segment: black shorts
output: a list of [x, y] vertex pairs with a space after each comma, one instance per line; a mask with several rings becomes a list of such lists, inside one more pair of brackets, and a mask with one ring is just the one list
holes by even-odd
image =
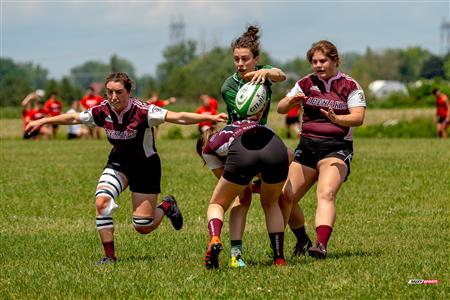
[[447, 124], [446, 119], [446, 117], [443, 117], [439, 116], [437, 122], [438, 124], [442, 124], [446, 125]]
[[123, 158], [115, 158], [110, 155], [107, 163], [106, 168], [111, 168], [122, 173], [127, 177], [130, 191], [138, 193], [149, 194], [159, 194], [161, 191], [160, 185], [161, 181], [161, 163], [158, 154], [155, 154], [147, 158], [137, 158], [126, 156]]
[[223, 177], [227, 180], [236, 184], [243, 185], [249, 184], [253, 177], [260, 173], [263, 182], [271, 184], [282, 182], [287, 179], [289, 165], [287, 149], [283, 142], [270, 130], [264, 127], [257, 127], [246, 132], [233, 141], [230, 146], [224, 168]]
[[317, 165], [320, 160], [330, 157], [335, 157], [344, 161], [348, 168], [346, 179], [350, 173], [350, 165], [353, 154], [353, 142], [342, 139], [317, 139], [305, 137], [302, 136], [300, 142], [295, 150], [295, 156], [294, 160], [299, 163], [314, 169], [317, 169]]
[[286, 117], [285, 122], [286, 125], [290, 125], [295, 124], [300, 122], [299, 119], [299, 117], [297, 116], [295, 117]]

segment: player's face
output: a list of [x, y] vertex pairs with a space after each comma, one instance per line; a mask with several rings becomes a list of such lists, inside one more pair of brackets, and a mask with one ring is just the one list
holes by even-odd
[[126, 108], [128, 104], [128, 101], [130, 94], [125, 88], [121, 82], [117, 82], [111, 81], [106, 84], [106, 93], [108, 101], [113, 109], [118, 112], [120, 112]]
[[255, 70], [258, 61], [258, 57], [254, 57], [250, 49], [248, 48], [235, 48], [233, 52], [233, 57], [234, 63], [237, 69], [237, 71], [240, 77], [242, 77], [247, 73]]
[[336, 75], [338, 70], [337, 67], [337, 63], [327, 56], [321, 51], [316, 51], [313, 55], [311, 60], [311, 64], [314, 72], [317, 76], [323, 80], [327, 80]]

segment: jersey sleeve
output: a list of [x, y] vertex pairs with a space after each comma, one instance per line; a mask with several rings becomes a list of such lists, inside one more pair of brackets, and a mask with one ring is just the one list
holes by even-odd
[[149, 107], [148, 111], [147, 120], [150, 127], [156, 126], [164, 122], [165, 121], [165, 117], [168, 111], [155, 105], [151, 104]]
[[288, 97], [294, 96], [296, 94], [300, 92], [300, 93], [304, 93], [297, 81], [297, 83], [294, 86], [286, 95]]
[[97, 125], [94, 120], [93, 114], [92, 113], [92, 109], [88, 109], [80, 113], [80, 115], [79, 115], [81, 123], [90, 127], [94, 127], [97, 126]]
[[356, 89], [358, 90], [354, 90], [348, 97], [348, 108], [359, 107], [366, 107], [366, 102], [364, 93], [362, 89]]

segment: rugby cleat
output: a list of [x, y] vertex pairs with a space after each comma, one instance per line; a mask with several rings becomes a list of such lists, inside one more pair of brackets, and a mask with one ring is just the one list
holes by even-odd
[[273, 265], [276, 266], [287, 266], [287, 263], [284, 258], [276, 258], [278, 259], [274, 260]]
[[297, 241], [296, 246], [295, 244], [294, 249], [292, 255], [293, 257], [298, 256], [304, 256], [310, 247], [312, 247], [312, 241], [308, 238], [306, 241], [300, 242]]
[[207, 269], [215, 269], [219, 268], [219, 262], [218, 258], [220, 253], [223, 249], [223, 246], [220, 240], [217, 236], [216, 236], [211, 239], [211, 240], [208, 246], [208, 249], [205, 258], [205, 265]]
[[237, 269], [241, 268], [245, 268], [246, 266], [245, 262], [242, 258], [241, 256], [232, 256], [230, 259], [229, 263], [229, 267], [232, 268], [237, 268]]
[[172, 195], [168, 195], [164, 197], [163, 201], [170, 203], [170, 208], [166, 215], [170, 220], [175, 230], [179, 230], [182, 228], [183, 224], [183, 219], [181, 211], [177, 204], [177, 203], [174, 196]]
[[309, 248], [308, 251], [309, 256], [313, 257], [317, 259], [325, 259], [327, 255], [327, 251], [324, 245], [318, 242], [317, 241], [316, 246], [314, 246]]
[[96, 263], [97, 266], [106, 265], [114, 264], [115, 263], [117, 259], [115, 258], [113, 258], [106, 256], [104, 258], [103, 256], [100, 260], [99, 259]]

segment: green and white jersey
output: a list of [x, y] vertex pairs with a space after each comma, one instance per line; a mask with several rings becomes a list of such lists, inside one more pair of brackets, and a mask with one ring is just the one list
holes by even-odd
[[[228, 119], [227, 123], [230, 124], [241, 119], [235, 112], [235, 98], [239, 89], [247, 82], [240, 78], [239, 77], [237, 72], [231, 76], [226, 79], [223, 84], [221, 90], [222, 97], [227, 107]], [[270, 101], [272, 92], [271, 87], [272, 84], [270, 80], [266, 80], [264, 84], [266, 89], [267, 97], [268, 104], [265, 109], [262, 117], [260, 121], [261, 124], [267, 124], [267, 118], [270, 108]], [[273, 67], [269, 65], [260, 66], [256, 66], [256, 70], [263, 69], [270, 69]]]

